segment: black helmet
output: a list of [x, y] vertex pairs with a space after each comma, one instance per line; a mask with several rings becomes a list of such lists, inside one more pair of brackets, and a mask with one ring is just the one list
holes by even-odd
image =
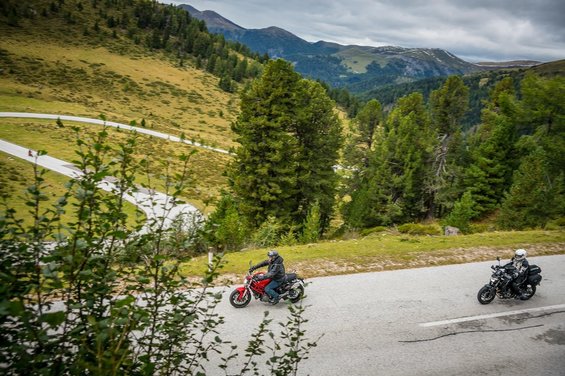
[[278, 256], [278, 252], [275, 250], [270, 250], [267, 255], [269, 256], [267, 257], [274, 257]]

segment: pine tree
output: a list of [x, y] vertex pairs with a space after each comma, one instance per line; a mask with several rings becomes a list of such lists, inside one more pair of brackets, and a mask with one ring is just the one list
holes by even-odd
[[449, 226], [453, 226], [458, 228], [464, 233], [470, 232], [470, 221], [476, 214], [473, 208], [475, 204], [473, 197], [470, 191], [466, 191], [463, 195], [460, 200], [455, 203], [453, 209], [443, 222]]
[[386, 140], [389, 144], [388, 148], [391, 152], [388, 162], [392, 167], [393, 179], [393, 187], [392, 196], [401, 208], [405, 221], [419, 220], [424, 217], [428, 210], [427, 206], [430, 200], [426, 188], [426, 182], [430, 180], [429, 174], [431, 170], [432, 156], [435, 139], [435, 133], [431, 127], [429, 118], [424, 105], [423, 96], [419, 93], [415, 93], [400, 99], [391, 113], [387, 122], [389, 133]]
[[336, 164], [341, 140], [341, 125], [333, 109], [333, 105], [319, 84], [302, 79], [293, 69], [291, 64], [282, 60], [268, 62], [262, 77], [256, 81], [242, 94], [241, 113], [233, 127], [241, 146], [236, 149], [236, 158], [229, 168], [228, 177], [235, 196], [239, 199], [241, 212], [247, 217], [252, 227], [257, 228], [270, 217], [289, 228], [297, 225], [301, 227], [313, 202], [319, 202], [322, 227], [328, 225], [333, 207], [337, 178], [333, 168]]
[[400, 99], [388, 118], [385, 129], [378, 130], [375, 135], [377, 140], [368, 167], [361, 172], [361, 180], [359, 188], [352, 193], [351, 200], [344, 208], [344, 216], [348, 225], [354, 228], [370, 227], [378, 225], [387, 225], [403, 221], [416, 220], [422, 218], [427, 211], [428, 194], [425, 190], [431, 164], [431, 159], [435, 138], [424, 104], [422, 95], [417, 92]]
[[551, 156], [548, 161], [551, 174], [555, 176], [565, 172], [565, 77], [542, 78], [529, 73], [521, 82], [521, 89], [522, 99], [520, 103], [520, 110], [517, 122], [519, 131], [534, 134], [538, 144]]
[[519, 132], [528, 134], [521, 137], [516, 144], [517, 156], [523, 156], [520, 161], [520, 166], [513, 177], [512, 185], [502, 204], [498, 221], [503, 227], [519, 229], [531, 227], [543, 227], [549, 220], [558, 218], [565, 217], [565, 188], [564, 184], [565, 170], [565, 103], [563, 99], [565, 92], [565, 81], [564, 77], [542, 78], [535, 75], [529, 74], [521, 81], [521, 99], [518, 103], [516, 112], [515, 123]]
[[321, 233], [320, 219], [320, 207], [318, 202], [314, 202], [310, 209], [306, 218], [303, 225], [302, 235], [300, 239], [303, 244], [312, 243], [318, 241]]
[[465, 185], [472, 194], [475, 201], [475, 210], [477, 215], [489, 214], [499, 206], [505, 191], [511, 186], [512, 173], [517, 166], [516, 161], [516, 154], [514, 145], [517, 139], [514, 115], [516, 109], [512, 79], [506, 78], [499, 82], [492, 91], [490, 101], [482, 113], [482, 123], [477, 132], [471, 140], [471, 164], [465, 174]]
[[334, 209], [338, 177], [334, 169], [339, 157], [339, 151], [342, 145], [341, 123], [334, 109], [334, 102], [329, 99], [324, 88], [319, 83], [308, 80], [300, 80], [296, 94], [297, 106], [295, 110], [295, 118], [290, 130], [295, 136], [300, 146], [295, 157], [297, 164], [297, 179], [298, 191], [295, 199], [298, 207], [293, 217], [293, 223], [298, 224], [303, 223], [314, 203], [319, 207], [320, 223], [320, 233], [325, 232], [329, 225]]
[[542, 227], [550, 220], [565, 215], [565, 187], [563, 174], [553, 177], [548, 173], [549, 167], [548, 155], [540, 147], [524, 158], [514, 177], [514, 182], [502, 205], [498, 221], [503, 228], [520, 229]]
[[428, 184], [428, 189], [432, 198], [427, 217], [441, 216], [447, 207], [451, 206], [454, 199], [453, 194], [459, 190], [460, 163], [463, 156], [460, 122], [468, 108], [469, 90], [459, 76], [451, 76], [440, 89], [433, 91], [430, 96], [430, 103], [432, 122], [438, 135], [438, 143], [434, 152], [433, 178]]
[[353, 141], [353, 146], [358, 150], [351, 157], [353, 163], [349, 164], [353, 166], [358, 165], [364, 167], [368, 167], [369, 154], [372, 150], [375, 139], [376, 132], [379, 126], [382, 126], [383, 118], [382, 105], [375, 99], [368, 102], [358, 113], [353, 122], [353, 130], [355, 134]]

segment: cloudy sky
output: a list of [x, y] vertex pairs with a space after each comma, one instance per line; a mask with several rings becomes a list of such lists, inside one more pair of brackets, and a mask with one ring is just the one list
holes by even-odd
[[278, 26], [310, 42], [322, 40], [342, 44], [377, 46], [391, 45], [405, 47], [442, 48], [468, 61], [501, 61], [523, 59], [550, 61], [565, 58], [565, 0], [559, 0], [347, 0], [158, 0], [163, 3], [188, 4], [201, 11], [212, 10], [242, 27], [248, 29]]

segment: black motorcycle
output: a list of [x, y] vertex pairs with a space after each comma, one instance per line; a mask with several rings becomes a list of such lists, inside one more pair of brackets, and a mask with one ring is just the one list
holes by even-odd
[[[500, 264], [500, 258], [497, 257], [499, 265], [492, 265], [493, 272], [489, 283], [482, 287], [477, 294], [478, 301], [482, 304], [488, 304], [497, 296], [501, 299], [506, 299], [515, 298], [516, 294], [512, 288], [513, 275], [516, 273], [516, 269], [511, 262], [504, 265]], [[540, 266], [535, 265], [530, 265], [527, 271], [527, 275], [519, 285], [520, 290], [522, 291], [521, 300], [528, 300], [535, 294], [537, 285], [539, 285], [542, 279]]]

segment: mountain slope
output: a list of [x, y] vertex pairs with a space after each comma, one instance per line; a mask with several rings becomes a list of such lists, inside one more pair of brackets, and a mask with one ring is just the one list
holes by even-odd
[[464, 74], [481, 70], [477, 65], [469, 63], [442, 49], [406, 48], [389, 46], [381, 47], [343, 45], [321, 41], [314, 43], [308, 42], [285, 30], [275, 27], [260, 29], [247, 29], [230, 26], [235, 24], [214, 12], [208, 11], [201, 12], [188, 5], [180, 5], [194, 17], [204, 21], [211, 32], [223, 34], [226, 39], [236, 41], [246, 45], [253, 51], [260, 53], [267, 53], [274, 58], [280, 57], [293, 62], [296, 70], [305, 76], [323, 80], [336, 87], [345, 87], [354, 92], [361, 92], [373, 89], [383, 85], [414, 81], [423, 78], [448, 76], [454, 74]]
[[190, 13], [194, 17], [200, 20], [205, 20], [207, 27], [210, 32], [216, 32], [213, 30], [228, 30], [235, 31], [239, 30], [243, 31], [245, 29], [238, 25], [225, 18], [213, 11], [207, 10], [201, 12], [195, 8], [189, 5], [185, 4], [180, 6], [180, 8], [184, 9]]
[[[19, 1], [7, 0], [0, 8], [0, 111], [63, 114], [97, 118], [103, 113], [108, 120], [144, 127], [179, 136], [208, 145], [228, 149], [235, 145], [230, 125], [239, 113], [239, 100], [237, 94], [224, 91], [219, 86], [219, 78], [199, 67], [208, 67], [208, 58], [191, 47], [199, 45], [202, 50], [222, 50], [232, 61], [240, 61], [246, 57], [250, 67], [258, 63], [234, 50], [218, 38], [206, 32], [202, 21], [188, 22], [188, 15], [175, 8], [147, 1], [107, 2], [52, 2], [47, 0]], [[71, 123], [63, 122], [65, 127], [59, 127], [52, 121], [2, 119], [0, 137], [29, 148], [46, 150], [52, 156], [73, 161], [75, 144]], [[222, 172], [230, 156], [205, 150], [199, 150], [191, 159], [191, 169], [194, 173], [193, 186], [185, 198], [203, 210], [203, 202], [216, 195], [227, 184]], [[160, 170], [160, 162], [175, 161], [181, 153], [190, 154], [195, 148], [174, 145], [145, 136], [139, 136], [140, 151], [155, 161], [156, 168]], [[181, 31], [185, 27], [195, 38], [189, 39], [185, 33], [182, 39], [166, 28], [159, 29], [161, 17], [170, 19]], [[101, 128], [80, 125], [81, 132], [98, 132]], [[12, 160], [2, 157], [1, 168], [11, 169]], [[227, 66], [227, 60], [217, 57], [217, 68]], [[112, 130], [112, 139], [123, 139], [119, 132]], [[157, 180], [163, 175], [159, 171], [153, 178]], [[8, 185], [8, 181], [1, 180], [0, 185]], [[16, 188], [12, 194], [20, 195]], [[182, 46], [192, 48], [190, 52]]]

